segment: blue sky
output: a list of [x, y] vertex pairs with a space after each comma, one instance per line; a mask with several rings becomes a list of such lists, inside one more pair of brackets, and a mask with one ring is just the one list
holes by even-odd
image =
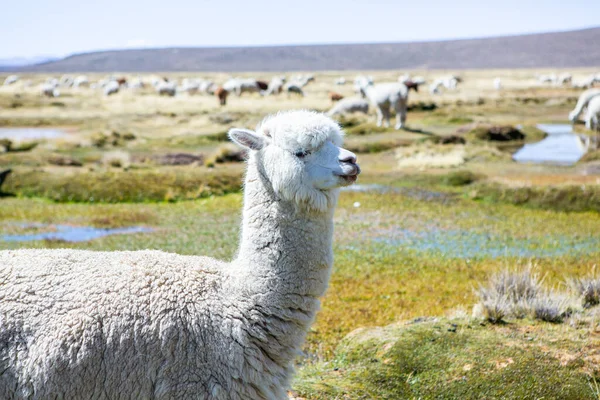
[[0, 58], [52, 55], [59, 56], [102, 49], [179, 46], [235, 46], [293, 44], [377, 42], [427, 40], [478, 37], [575, 29], [600, 25], [600, 0], [437, 0], [387, 1], [321, 0], [283, 1], [255, 0], [247, 1], [221, 0], [217, 1], [195, 0], [107, 0], [93, 1], [71, 0], [9, 0], [2, 5]]

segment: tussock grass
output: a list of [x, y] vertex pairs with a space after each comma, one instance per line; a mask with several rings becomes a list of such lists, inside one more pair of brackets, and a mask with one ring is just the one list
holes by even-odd
[[499, 184], [482, 182], [478, 184], [470, 194], [471, 198], [481, 200], [497, 203], [507, 203], [532, 208], [550, 210], [576, 212], [593, 211], [600, 212], [600, 186], [592, 185], [581, 186], [569, 185], [562, 186], [520, 187], [509, 187]]
[[578, 278], [569, 278], [566, 280], [567, 284], [575, 295], [581, 298], [581, 305], [585, 308], [596, 306], [600, 304], [600, 277], [596, 274], [592, 273], [587, 276]]
[[484, 286], [480, 284], [477, 294], [480, 301], [474, 308], [474, 316], [484, 318], [493, 323], [504, 322], [506, 317], [521, 318], [529, 317], [547, 322], [559, 323], [574, 312], [573, 298], [566, 293], [544, 288], [538, 274], [533, 272], [532, 267], [529, 266], [520, 271], [503, 270], [492, 275]]
[[[3, 191], [23, 197], [42, 197], [58, 202], [116, 203], [121, 202], [154, 202], [188, 200], [235, 192], [240, 190], [242, 173], [241, 169], [230, 169], [215, 171], [197, 168], [180, 168], [169, 169], [127, 170], [129, 171], [115, 170], [68, 173], [57, 173], [34, 170], [26, 171], [16, 169], [3, 186]], [[108, 157], [106, 161], [113, 167], [123, 167], [121, 157]]]

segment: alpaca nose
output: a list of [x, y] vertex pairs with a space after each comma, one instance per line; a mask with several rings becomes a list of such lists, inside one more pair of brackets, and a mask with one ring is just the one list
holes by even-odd
[[341, 149], [344, 150], [340, 153], [339, 158], [339, 160], [344, 163], [347, 163], [356, 164], [357, 160], [357, 158], [355, 154], [349, 151]]

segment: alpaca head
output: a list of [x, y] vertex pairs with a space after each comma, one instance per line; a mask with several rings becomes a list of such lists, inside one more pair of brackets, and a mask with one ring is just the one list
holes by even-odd
[[267, 118], [253, 131], [241, 129], [232, 129], [229, 133], [230, 138], [239, 145], [249, 150], [251, 164], [255, 166], [276, 195], [283, 200], [295, 203], [301, 208], [320, 211], [325, 211], [336, 204], [338, 187], [347, 186], [355, 182], [360, 170], [353, 153], [341, 147], [343, 133], [335, 122], [323, 114], [309, 111], [291, 111], [279, 113]]

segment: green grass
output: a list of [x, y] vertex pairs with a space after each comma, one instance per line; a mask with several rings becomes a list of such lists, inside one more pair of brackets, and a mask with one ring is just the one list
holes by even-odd
[[594, 185], [581, 185], [530, 187], [508, 187], [497, 184], [483, 183], [474, 188], [469, 194], [474, 199], [497, 203], [507, 203], [532, 208], [572, 212], [578, 212], [593, 211], [600, 212], [600, 186]]
[[223, 167], [217, 170], [208, 170], [204, 168], [165, 168], [130, 170], [109, 169], [109, 170], [58, 173], [38, 170], [15, 170], [4, 183], [2, 190], [20, 197], [39, 197], [61, 202], [117, 203], [122, 202], [156, 202], [190, 200], [240, 191], [241, 186], [242, 168]]
[[503, 327], [482, 326], [476, 320], [460, 319], [431, 319], [427, 321], [409, 324], [398, 324], [382, 328], [359, 330], [345, 339], [336, 351], [334, 359], [325, 363], [318, 363], [302, 369], [297, 377], [295, 386], [300, 395], [312, 399], [407, 399], [428, 398], [451, 399], [532, 399], [549, 398], [572, 399], [590, 399], [596, 397], [589, 383], [593, 380], [583, 369], [585, 362], [577, 356], [581, 348], [591, 344], [579, 336], [576, 330], [567, 328], [559, 329], [545, 325], [532, 326], [526, 320]]

